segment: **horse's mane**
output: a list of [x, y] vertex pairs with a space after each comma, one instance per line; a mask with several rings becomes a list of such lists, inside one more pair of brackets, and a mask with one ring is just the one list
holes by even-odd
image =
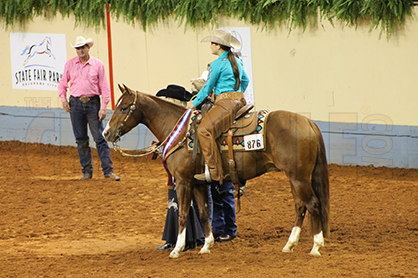
[[[167, 102], [176, 106], [180, 107], [184, 109], [185, 107], [182, 105], [173, 101], [170, 101], [169, 99], [156, 96], [153, 96], [153, 97], [163, 101], [166, 102]], [[172, 99], [175, 100], [177, 99]]]
[[181, 105], [163, 98], [153, 95], [137, 91], [135, 92], [144, 95], [157, 102], [161, 102], [171, 106], [176, 107], [183, 110], [185, 109], [185, 107]]
[[[138, 108], [142, 107], [143, 109], [150, 110], [151, 108], [151, 115], [157, 116], [158, 113], [162, 111], [169, 112], [174, 115], [178, 113], [177, 117], [183, 114], [186, 108], [183, 106], [164, 99], [160, 97], [128, 88], [126, 85], [118, 85], [123, 94], [128, 93], [128, 94], [136, 96], [136, 104]], [[122, 100], [119, 99], [118, 103]]]

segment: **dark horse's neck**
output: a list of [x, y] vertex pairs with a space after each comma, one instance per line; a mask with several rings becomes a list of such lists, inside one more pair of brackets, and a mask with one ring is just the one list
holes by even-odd
[[183, 115], [185, 108], [181, 106], [165, 100], [158, 97], [137, 92], [138, 96], [138, 107], [141, 112], [142, 116], [142, 120], [140, 122], [147, 126], [150, 130], [157, 138], [161, 142], [169, 136], [179, 119]]

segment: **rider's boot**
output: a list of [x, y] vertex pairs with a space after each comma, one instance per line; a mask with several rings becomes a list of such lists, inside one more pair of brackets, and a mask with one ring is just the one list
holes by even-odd
[[217, 168], [213, 169], [209, 169], [209, 168], [205, 163], [205, 172], [200, 174], [196, 174], [194, 177], [196, 180], [205, 181], [209, 183], [213, 181], [219, 181], [222, 185], [223, 181], [223, 175], [218, 172]]
[[200, 173], [202, 174], [195, 174], [194, 177], [196, 180], [203, 181], [207, 181], [206, 174], [204, 173]]
[[205, 181], [209, 183], [212, 182], [212, 181], [209, 169], [207, 164], [205, 164], [205, 172], [203, 173], [194, 175], [194, 178], [197, 180], [201, 181]]

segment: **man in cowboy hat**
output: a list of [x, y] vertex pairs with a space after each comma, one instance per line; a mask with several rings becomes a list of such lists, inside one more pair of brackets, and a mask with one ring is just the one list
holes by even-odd
[[[87, 180], [92, 178], [93, 172], [92, 154], [89, 145], [89, 139], [87, 131], [87, 125], [88, 125], [96, 145], [97, 150], [100, 158], [103, 172], [105, 177], [117, 181], [121, 179], [113, 173], [113, 164], [111, 159], [110, 150], [105, 140], [102, 135], [103, 129], [103, 125], [102, 121], [106, 116], [107, 105], [110, 100], [110, 88], [103, 63], [98, 59], [90, 56], [89, 51], [94, 43], [93, 38], [86, 39], [81, 36], [77, 36], [75, 45], [70, 45], [76, 50], [77, 56], [71, 59], [66, 62], [63, 75], [58, 86], [59, 95], [61, 99], [64, 110], [70, 113], [71, 122], [76, 142], [83, 174], [81, 180]], [[70, 97], [67, 102], [67, 91], [69, 87]], [[70, 89], [68, 84], [70, 81]]]

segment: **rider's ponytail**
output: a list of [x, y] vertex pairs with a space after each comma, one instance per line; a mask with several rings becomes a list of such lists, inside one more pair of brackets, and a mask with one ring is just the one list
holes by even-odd
[[234, 86], [235, 91], [238, 91], [240, 89], [240, 85], [239, 70], [238, 65], [236, 59], [236, 57], [233, 52], [232, 54], [231, 48], [223, 45], [220, 45], [222, 49], [228, 52], [228, 58], [231, 64], [235, 78], [236, 82], [235, 83], [235, 88]]

